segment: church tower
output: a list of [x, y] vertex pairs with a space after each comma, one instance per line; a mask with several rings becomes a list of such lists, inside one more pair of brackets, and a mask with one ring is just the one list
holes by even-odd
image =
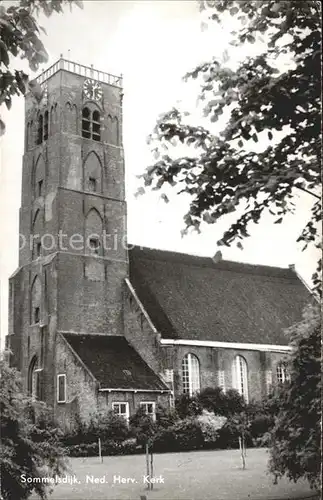
[[123, 335], [122, 297], [124, 280], [128, 273], [128, 262], [126, 246], [126, 212], [122, 139], [122, 78], [61, 59], [39, 76], [25, 100], [25, 141], [22, 178], [22, 196], [20, 214], [20, 235], [19, 268], [10, 279], [9, 304], [10, 311], [8, 345], [12, 352], [11, 363], [21, 371], [25, 388], [33, 395], [53, 406], [58, 389], [55, 368], [55, 344], [58, 333], [109, 335]]

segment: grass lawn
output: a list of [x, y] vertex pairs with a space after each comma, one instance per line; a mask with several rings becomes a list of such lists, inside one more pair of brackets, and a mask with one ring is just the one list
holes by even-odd
[[[270, 500], [274, 499], [285, 500], [311, 497], [311, 490], [305, 482], [293, 484], [286, 480], [279, 481], [278, 485], [274, 485], [271, 477], [266, 474], [266, 467], [268, 456], [265, 449], [251, 449], [247, 451], [246, 464], [246, 470], [241, 470], [241, 461], [239, 451], [234, 450], [216, 451], [205, 451], [159, 454], [154, 455], [154, 471], [156, 477], [161, 476], [165, 483], [155, 484], [153, 491], [147, 491], [143, 479], [145, 472], [145, 455], [114, 457], [104, 457], [103, 463], [99, 463], [99, 458], [74, 458], [70, 460], [71, 474], [75, 474], [79, 484], [58, 484], [50, 498], [54, 500], [119, 500], [123, 499], [132, 500], [140, 500], [140, 497], [146, 495], [148, 500]], [[130, 479], [126, 484], [119, 483], [119, 476]], [[91, 482], [92, 477], [105, 482], [95, 484]]]

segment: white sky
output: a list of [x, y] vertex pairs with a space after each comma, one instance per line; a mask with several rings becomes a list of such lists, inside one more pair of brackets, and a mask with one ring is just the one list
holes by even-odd
[[[65, 58], [87, 65], [93, 64], [97, 69], [124, 76], [124, 126], [123, 135], [125, 152], [128, 211], [128, 242], [152, 247], [213, 256], [217, 249], [216, 243], [228, 225], [227, 220], [214, 225], [203, 225], [201, 234], [194, 234], [181, 238], [180, 231], [184, 227], [182, 217], [187, 207], [185, 199], [172, 197], [171, 203], [167, 204], [160, 200], [160, 193], [153, 192], [136, 199], [134, 195], [138, 187], [137, 177], [152, 160], [146, 140], [154, 125], [158, 114], [167, 110], [181, 97], [195, 103], [195, 95], [190, 94], [190, 89], [180, 78], [196, 64], [217, 54], [221, 55], [228, 45], [229, 29], [228, 25], [221, 28], [214, 26], [212, 31], [200, 32], [200, 18], [196, 2], [179, 0], [160, 1], [93, 1], [85, 0], [83, 11], [74, 6], [71, 14], [67, 9], [65, 15], [54, 15], [40, 20], [48, 33], [43, 39], [51, 59], [43, 69], [57, 60], [62, 52]], [[1, 144], [0, 167], [1, 174], [0, 193], [1, 217], [0, 221], [1, 239], [1, 338], [7, 333], [8, 278], [17, 267], [18, 259], [18, 219], [19, 215], [24, 128], [24, 98], [15, 99], [10, 113], [1, 110], [6, 122], [7, 130]], [[296, 240], [309, 215], [308, 210], [312, 203], [311, 197], [305, 195], [300, 197], [295, 215], [289, 215], [282, 225], [273, 225], [272, 219], [265, 220], [251, 231], [252, 237], [245, 241], [243, 251], [236, 248], [221, 248], [224, 259], [286, 267], [293, 262], [303, 278], [308, 280], [315, 266], [315, 251], [302, 252]]]

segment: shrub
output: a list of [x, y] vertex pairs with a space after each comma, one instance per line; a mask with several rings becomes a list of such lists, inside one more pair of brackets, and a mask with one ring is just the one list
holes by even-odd
[[223, 426], [227, 420], [227, 418], [223, 416], [216, 415], [212, 412], [206, 411], [208, 410], [203, 410], [203, 413], [196, 418], [200, 426], [203, 435], [204, 443], [215, 443], [217, 440], [219, 435], [219, 431]]
[[101, 439], [101, 442], [104, 442], [112, 440], [117, 442], [121, 442], [129, 437], [129, 429], [125, 420], [121, 417], [117, 415], [112, 411], [107, 412], [100, 412], [95, 414], [92, 418], [88, 428], [88, 432], [91, 437], [95, 440]]
[[321, 395], [322, 384], [321, 371], [321, 319], [320, 310], [318, 306], [307, 308], [304, 312], [302, 321], [290, 328], [289, 332], [292, 336], [292, 344], [293, 350], [290, 361], [290, 383], [280, 388], [273, 399], [273, 403], [278, 409], [274, 427], [270, 433], [270, 453], [269, 470], [277, 480], [285, 475], [291, 480], [297, 481], [302, 478], [310, 482], [311, 487], [319, 489], [321, 480]]
[[18, 372], [8, 366], [5, 361], [1, 359], [0, 364], [1, 376], [0, 380], [1, 426], [1, 454], [0, 458], [1, 474], [1, 495], [3, 500], [23, 500], [28, 498], [34, 490], [40, 498], [46, 499], [48, 484], [40, 482], [23, 482], [20, 477], [24, 473], [26, 477], [35, 478], [49, 477], [53, 479], [56, 474], [62, 474], [66, 469], [64, 457], [64, 450], [59, 443], [60, 431], [51, 420], [51, 416], [44, 403], [33, 401], [23, 394], [21, 383]]
[[124, 419], [110, 410], [109, 412], [100, 412], [93, 414], [89, 424], [88, 425], [78, 422], [74, 430], [65, 434], [62, 441], [65, 446], [72, 446], [81, 444], [88, 444], [97, 443], [99, 438], [100, 438], [102, 444], [108, 441], [122, 442], [130, 436], [130, 431]]
[[191, 397], [186, 394], [181, 394], [177, 399], [175, 405], [176, 411], [180, 419], [184, 419], [188, 417], [194, 417], [202, 413], [203, 408], [202, 407], [197, 396]]
[[225, 410], [226, 405], [225, 402], [226, 395], [223, 392], [222, 388], [218, 387], [207, 387], [198, 394], [197, 398], [202, 408], [210, 412], [216, 413], [220, 415], [224, 415], [226, 413]]
[[179, 419], [178, 413], [177, 412], [175, 408], [166, 408], [160, 405], [158, 405], [156, 411], [156, 423], [159, 429], [165, 429], [175, 424]]
[[193, 418], [186, 418], [186, 419], [177, 421], [175, 424], [168, 428], [160, 429], [155, 438], [153, 446], [154, 451], [184, 451], [200, 449], [203, 447], [204, 441], [203, 433], [199, 422]]
[[[138, 453], [142, 453], [142, 447], [137, 445], [136, 440], [132, 438], [122, 442], [110, 441], [106, 441], [102, 446], [101, 451], [102, 455], [114, 456], [115, 455], [125, 455]], [[98, 456], [99, 451], [97, 442], [93, 443], [83, 443], [66, 447], [66, 453], [71, 457], [87, 457]]]

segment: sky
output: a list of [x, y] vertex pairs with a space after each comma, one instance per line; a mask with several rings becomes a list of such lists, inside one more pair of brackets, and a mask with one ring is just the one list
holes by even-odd
[[[182, 76], [197, 64], [215, 55], [221, 57], [229, 42], [230, 23], [207, 30], [201, 30], [201, 19], [196, 2], [183, 0], [105, 1], [85, 0], [83, 10], [74, 7], [71, 13], [68, 8], [63, 14], [39, 19], [48, 34], [42, 38], [49, 54], [49, 61], [41, 70], [54, 63], [62, 53], [65, 58], [86, 65], [93, 65], [96, 69], [123, 76], [124, 82], [123, 117], [123, 141], [125, 153], [126, 179], [126, 188], [128, 207], [128, 241], [140, 245], [200, 255], [213, 256], [218, 249], [217, 242], [231, 219], [226, 219], [214, 225], [203, 224], [201, 234], [193, 233], [182, 238], [181, 231], [184, 227], [183, 216], [186, 212], [188, 200], [179, 196], [171, 195], [171, 202], [165, 205], [158, 192], [150, 192], [140, 197], [135, 196], [139, 183], [138, 177], [153, 160], [147, 140], [160, 113], [168, 110], [180, 100], [194, 107], [196, 100], [196, 90], [183, 82]], [[24, 133], [24, 99], [15, 97], [10, 113], [1, 108], [1, 113], [6, 123], [6, 134], [2, 137], [0, 147], [0, 204], [1, 256], [0, 265], [1, 287], [1, 338], [7, 333], [8, 277], [17, 269], [18, 259], [19, 212], [21, 193], [21, 175]], [[298, 197], [295, 214], [287, 216], [282, 225], [274, 225], [271, 218], [264, 218], [262, 223], [251, 228], [251, 238], [245, 241], [243, 252], [235, 247], [222, 249], [223, 259], [283, 267], [293, 264], [304, 279], [308, 282], [315, 267], [316, 255], [314, 251], [301, 252], [301, 246], [296, 244], [296, 240], [307, 220], [312, 200], [307, 194]], [[26, 69], [24, 62], [19, 60], [17, 64]], [[240, 51], [232, 58], [246, 55]]]

